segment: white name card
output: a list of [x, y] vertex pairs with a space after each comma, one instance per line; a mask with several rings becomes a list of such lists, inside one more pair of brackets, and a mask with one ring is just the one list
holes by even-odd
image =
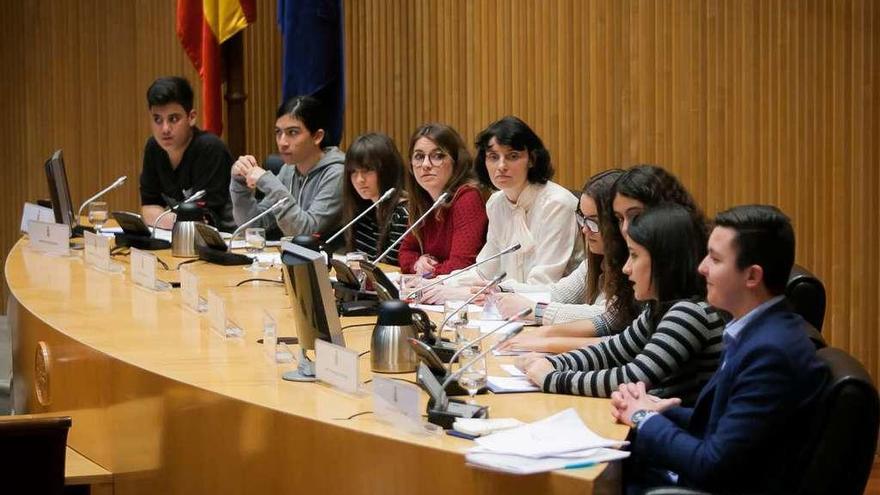
[[157, 290], [156, 277], [156, 269], [157, 261], [155, 255], [132, 247], [130, 251], [131, 274], [132, 282], [143, 287], [153, 290]]
[[30, 239], [30, 246], [35, 250], [49, 254], [65, 256], [69, 254], [69, 246], [70, 230], [69, 225], [37, 221], [31, 221], [28, 226], [28, 230]]
[[53, 209], [44, 207], [31, 203], [25, 202], [23, 207], [20, 227], [21, 233], [29, 233], [29, 225], [31, 221], [38, 221], [46, 223], [54, 223], [55, 219]]
[[400, 424], [402, 420], [410, 420], [417, 423], [421, 423], [420, 394], [420, 388], [409, 383], [380, 376], [374, 376], [372, 384], [374, 414], [380, 419], [396, 425]]
[[242, 329], [235, 325], [229, 325], [225, 309], [225, 300], [212, 290], [207, 291], [207, 309], [209, 325], [212, 330], [225, 337], [238, 337], [243, 335]]
[[202, 312], [206, 309], [202, 307], [198, 292], [199, 278], [189, 267], [185, 266], [180, 268], [180, 284], [182, 301], [185, 306], [197, 312]]
[[359, 389], [358, 364], [358, 355], [356, 351], [321, 340], [315, 339], [315, 371], [317, 380], [324, 382], [347, 393], [356, 394]]
[[112, 262], [110, 255], [109, 239], [105, 237], [96, 234], [89, 231], [84, 231], [85, 259], [86, 264], [94, 267], [100, 270], [109, 271], [118, 271], [117, 265]]

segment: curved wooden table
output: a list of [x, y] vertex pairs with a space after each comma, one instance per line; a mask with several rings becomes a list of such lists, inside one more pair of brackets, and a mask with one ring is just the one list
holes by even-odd
[[[233, 286], [252, 275], [238, 267], [221, 267], [198, 262], [191, 265], [200, 277], [201, 290], [211, 287], [226, 299], [229, 313], [247, 332], [242, 339], [224, 339], [207, 328], [207, 319], [181, 306], [179, 289], [159, 294], [133, 285], [127, 267], [125, 274], [108, 274], [85, 267], [80, 254], [65, 259], [32, 252], [23, 238], [6, 259], [5, 274], [11, 295], [8, 309], [13, 335], [14, 372], [13, 403], [18, 413], [58, 412], [74, 417], [68, 443], [80, 453], [113, 473], [116, 494], [384, 493], [466, 494], [477, 493], [618, 493], [621, 469], [615, 464], [523, 477], [483, 471], [465, 466], [463, 452], [472, 442], [448, 436], [420, 436], [400, 431], [367, 414], [349, 420], [344, 418], [373, 408], [369, 395], [351, 396], [323, 385], [285, 382], [279, 376], [294, 365], [276, 365], [265, 358], [259, 339], [264, 307], [279, 320], [279, 335], [296, 335], [286, 314], [289, 303], [281, 285]], [[538, 394], [488, 395], [478, 397], [481, 404], [491, 406], [491, 417], [515, 417], [525, 421], [536, 420], [573, 406], [592, 429], [611, 438], [624, 438], [628, 429], [611, 421], [607, 400]], [[369, 350], [369, 326], [345, 330], [347, 347]], [[370, 377], [368, 355], [361, 358], [362, 380]], [[162, 254], [172, 269], [182, 260]], [[176, 279], [176, 272], [159, 272], [161, 279]]]

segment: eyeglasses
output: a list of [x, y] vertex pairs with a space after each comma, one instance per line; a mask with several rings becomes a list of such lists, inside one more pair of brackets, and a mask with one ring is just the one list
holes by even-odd
[[432, 167], [439, 167], [443, 165], [445, 160], [449, 155], [442, 151], [436, 150], [428, 154], [418, 151], [413, 153], [411, 159], [411, 163], [414, 168], [426, 168], [425, 160], [426, 158]]
[[583, 214], [580, 210], [575, 210], [577, 223], [580, 229], [588, 228], [590, 232], [595, 233], [599, 233], [599, 224], [595, 219], [586, 217]]

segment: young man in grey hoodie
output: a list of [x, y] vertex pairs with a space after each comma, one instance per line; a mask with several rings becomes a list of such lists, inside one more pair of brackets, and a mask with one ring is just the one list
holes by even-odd
[[[326, 112], [315, 98], [298, 95], [288, 100], [277, 110], [275, 128], [275, 137], [279, 152], [285, 164], [277, 176], [261, 167], [253, 155], [241, 156], [232, 166], [230, 188], [234, 219], [239, 226], [265, 210], [282, 198], [288, 198], [287, 202], [277, 210], [258, 220], [253, 226], [267, 228], [267, 238], [318, 234], [323, 240], [334, 233], [339, 226], [342, 206], [342, 182], [344, 155], [335, 144], [329, 145], [325, 141], [325, 130], [328, 125]], [[258, 202], [254, 194], [257, 189], [265, 196]]]

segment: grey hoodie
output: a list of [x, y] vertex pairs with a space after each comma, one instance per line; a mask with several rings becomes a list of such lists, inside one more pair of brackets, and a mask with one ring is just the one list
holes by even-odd
[[287, 196], [288, 200], [279, 210], [260, 219], [252, 226], [266, 228], [268, 237], [277, 237], [270, 232], [279, 228], [283, 235], [294, 235], [320, 233], [322, 238], [326, 238], [334, 233], [340, 221], [342, 205], [342, 182], [344, 155], [337, 147], [324, 148], [324, 155], [305, 176], [301, 175], [294, 165], [285, 164], [277, 175], [266, 173], [257, 181], [256, 187], [264, 194], [264, 198], [259, 202], [255, 199], [253, 191], [248, 188], [243, 177], [234, 176], [230, 183], [230, 192], [233, 205], [233, 214], [236, 224], [240, 225], [262, 212], [281, 199]]

